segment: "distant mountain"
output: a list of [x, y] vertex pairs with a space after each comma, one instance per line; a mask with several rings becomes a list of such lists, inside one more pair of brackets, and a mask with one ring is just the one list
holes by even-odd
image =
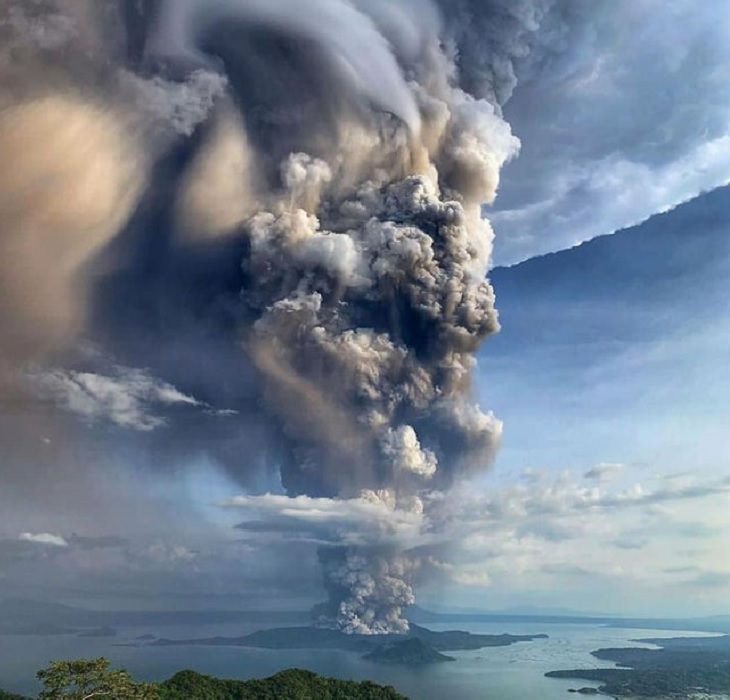
[[619, 345], [671, 337], [679, 331], [688, 334], [705, 325], [716, 326], [719, 319], [726, 318], [727, 297], [730, 292], [730, 187], [723, 187], [700, 196], [668, 212], [654, 216], [640, 225], [589, 241], [573, 248], [531, 259], [511, 267], [493, 269], [490, 276], [496, 292], [502, 330], [484, 346], [484, 356], [495, 358], [504, 357], [524, 366], [515, 371], [544, 371], [545, 367], [535, 361], [547, 352], [569, 357], [572, 370], [614, 355]]
[[[610, 301], [641, 298], [643, 304], [655, 302], [662, 305], [673, 299], [679, 286], [683, 288], [683, 299], [700, 307], [708, 302], [707, 291], [718, 302], [713, 293], [728, 289], [726, 273], [730, 268], [730, 187], [723, 187], [704, 194], [665, 213], [659, 214], [636, 226], [586, 242], [571, 249], [534, 258], [514, 266], [494, 269], [491, 274], [504, 313], [511, 313], [511, 302], [538, 291], [552, 299], [583, 300], [588, 293], [592, 301], [600, 297]], [[702, 282], [699, 286], [691, 285], [691, 281]], [[704, 283], [710, 280], [710, 290]]]
[[527, 614], [504, 612], [485, 612], [481, 611], [469, 612], [434, 612], [415, 606], [408, 611], [408, 620], [416, 624], [448, 623], [457, 625], [472, 622], [481, 622], [539, 624], [572, 624], [603, 625], [616, 628], [637, 629], [666, 629], [670, 630], [685, 629], [726, 634], [730, 632], [730, 615], [695, 618], [641, 618], [634, 617], [628, 618], [615, 615], [602, 615], [590, 616], [581, 612], [574, 615], [562, 614]]
[[68, 625], [79, 624], [80, 620], [88, 620], [94, 613], [90, 611], [73, 608], [62, 604], [42, 601], [36, 601], [17, 598], [0, 599], [0, 625], [23, 624], [29, 625], [41, 623], [59, 625]]
[[233, 610], [157, 611], [153, 610], [145, 611], [90, 610], [54, 603], [22, 599], [2, 599], [0, 603], [0, 633], [45, 635], [58, 634], [92, 634], [101, 630], [108, 632], [117, 628], [140, 625], [189, 626], [237, 622], [251, 622], [263, 624], [302, 624], [310, 621], [309, 613], [305, 611], [273, 611], [259, 610], [249, 611]]
[[499, 609], [495, 614], [512, 615], [535, 616], [583, 617], [598, 617], [609, 618], [615, 616], [610, 614], [601, 612], [589, 611], [558, 607], [522, 606]]
[[679, 329], [689, 332], [698, 324], [716, 322], [719, 312], [724, 318], [730, 285], [730, 187], [723, 187], [696, 198], [666, 213], [657, 215], [637, 226], [589, 241], [574, 248], [531, 259], [511, 267], [493, 269], [490, 276], [496, 292], [503, 331], [485, 344], [484, 354], [491, 357], [507, 356], [518, 361], [530, 348], [540, 354], [552, 345], [571, 356], [571, 361], [580, 363], [582, 346], [600, 354], [614, 354], [616, 342], [643, 341], [665, 336]]

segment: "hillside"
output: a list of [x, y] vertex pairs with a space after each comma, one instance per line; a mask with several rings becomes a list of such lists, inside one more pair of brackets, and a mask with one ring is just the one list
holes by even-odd
[[[367, 681], [361, 682], [345, 681], [322, 677], [308, 671], [292, 668], [265, 679], [244, 681], [218, 679], [187, 670], [178, 673], [170, 679], [160, 684], [155, 688], [158, 700], [409, 700], [404, 696], [399, 694], [391, 687], [381, 686]], [[0, 700], [31, 700], [24, 697], [7, 693], [0, 689]], [[125, 700], [116, 697], [111, 700]]]
[[393, 688], [380, 686], [370, 682], [353, 682], [320, 677], [311, 672], [297, 669], [282, 672], [263, 680], [238, 681], [228, 680], [220, 680], [189, 671], [180, 672], [160, 686], [160, 700], [255, 700], [406, 700], [405, 696], [398, 694]]

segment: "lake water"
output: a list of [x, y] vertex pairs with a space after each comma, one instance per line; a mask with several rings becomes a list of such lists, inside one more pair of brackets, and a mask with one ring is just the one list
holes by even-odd
[[244, 679], [269, 676], [280, 670], [293, 667], [306, 668], [321, 674], [346, 679], [368, 679], [393, 686], [413, 700], [564, 700], [579, 697], [568, 693], [568, 689], [592, 685], [589, 681], [546, 679], [543, 674], [549, 670], [613, 666], [590, 657], [590, 651], [603, 647], [637, 646], [629, 640], [644, 637], [703, 636], [707, 634], [684, 631], [620, 629], [590, 625], [505, 623], [429, 624], [433, 630], [461, 629], [477, 633], [547, 634], [550, 638], [504, 647], [462, 652], [447, 652], [458, 661], [417, 669], [382, 666], [365, 661], [355, 653], [331, 651], [290, 651], [219, 647], [122, 647], [113, 645], [133, 641], [136, 637], [147, 634], [169, 638], [199, 638], [217, 635], [238, 636], [260, 629], [261, 625], [225, 625], [186, 627], [139, 627], [122, 629], [116, 639], [80, 638], [73, 636], [0, 636], [0, 689], [33, 694], [37, 689], [33, 680], [35, 672], [53, 659], [108, 657], [117, 666], [126, 668], [139, 680], [162, 680], [185, 668], [219, 677]]

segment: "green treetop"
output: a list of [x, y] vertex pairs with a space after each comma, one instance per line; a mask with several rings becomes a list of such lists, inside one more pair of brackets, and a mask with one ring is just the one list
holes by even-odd
[[36, 675], [44, 686], [38, 700], [157, 700], [158, 692], [152, 685], [135, 683], [125, 670], [112, 670], [109, 661], [103, 658], [92, 660], [60, 661], [52, 663]]

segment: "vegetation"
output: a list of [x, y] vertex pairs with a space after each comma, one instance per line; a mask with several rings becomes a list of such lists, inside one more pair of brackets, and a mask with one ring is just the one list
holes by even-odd
[[236, 681], [219, 680], [188, 671], [181, 672], [160, 686], [160, 700], [256, 700], [408, 700], [390, 687], [383, 687], [370, 682], [354, 682], [323, 678], [309, 671], [295, 669], [282, 672], [264, 680]]
[[[159, 684], [143, 684], [134, 682], [125, 670], [112, 670], [107, 659], [97, 659], [53, 663], [37, 675], [44, 687], [37, 700], [408, 700], [390, 687], [379, 686], [371, 682], [356, 682], [325, 678], [308, 671], [295, 669], [282, 672], [266, 679], [245, 681], [221, 680], [189, 671], [180, 672], [169, 680]], [[26, 700], [30, 699], [0, 691], [0, 700]]]
[[36, 674], [44, 687], [38, 700], [156, 700], [158, 694], [153, 686], [134, 682], [125, 670], [111, 670], [109, 661], [103, 658], [93, 660], [61, 661], [51, 663], [49, 667]]

